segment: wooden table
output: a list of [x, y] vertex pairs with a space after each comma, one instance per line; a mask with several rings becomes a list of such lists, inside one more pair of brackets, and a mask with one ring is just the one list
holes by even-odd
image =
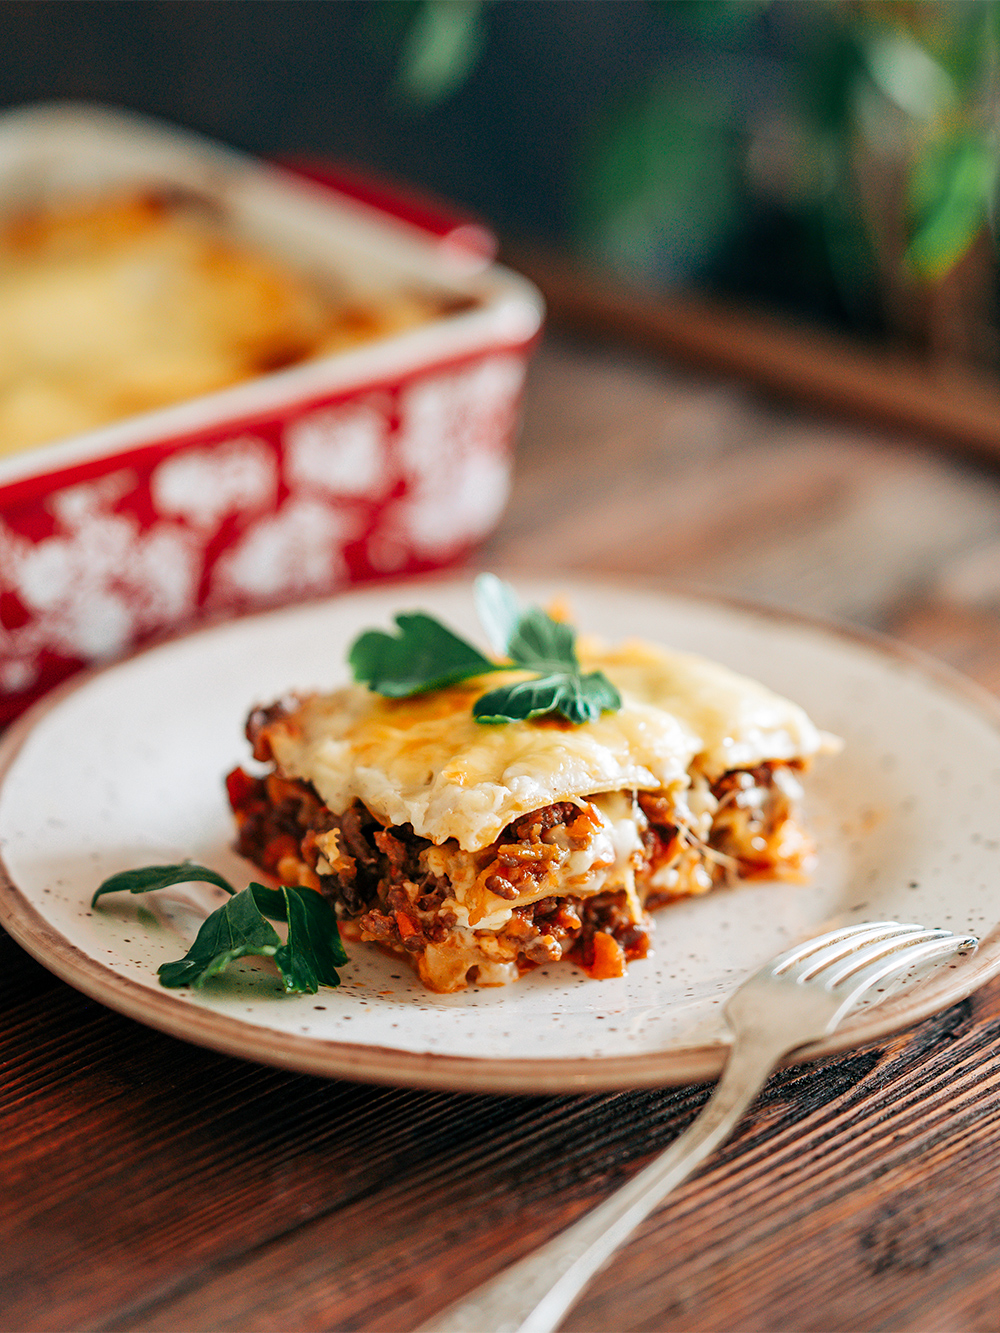
[[[406, 1330], [541, 1242], [606, 1195], [676, 1136], [706, 1101], [709, 1086], [580, 1097], [479, 1097], [326, 1082], [225, 1059], [143, 1028], [74, 993], [4, 939], [0, 940], [3, 1186], [0, 1196], [0, 1330]], [[550, 339], [534, 365], [513, 502], [482, 562], [491, 566], [610, 573], [755, 598], [888, 631], [957, 665], [989, 687], [1000, 689], [1000, 476], [903, 434], [895, 436], [764, 401], [745, 386], [608, 346]], [[732, 1141], [649, 1222], [566, 1320], [570, 1330], [994, 1330], [1000, 1327], [1000, 981], [960, 1005], [875, 1047], [776, 1074]]]

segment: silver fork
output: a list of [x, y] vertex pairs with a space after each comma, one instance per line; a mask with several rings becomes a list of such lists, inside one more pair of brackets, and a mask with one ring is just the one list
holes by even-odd
[[699, 1116], [674, 1143], [615, 1194], [545, 1245], [513, 1265], [421, 1327], [418, 1333], [552, 1333], [599, 1269], [675, 1186], [681, 1183], [729, 1135], [782, 1056], [832, 1033], [849, 1010], [880, 982], [890, 983], [923, 966], [977, 946], [977, 938], [911, 924], [880, 922], [831, 931], [783, 953], [745, 981], [728, 1000], [723, 1012], [734, 1037], [733, 1048], [715, 1093]]

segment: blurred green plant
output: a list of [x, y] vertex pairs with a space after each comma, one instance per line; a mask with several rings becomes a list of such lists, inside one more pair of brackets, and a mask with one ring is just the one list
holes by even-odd
[[[864, 6], [848, 32], [856, 43], [863, 71], [852, 91], [857, 125], [870, 144], [905, 161], [906, 262], [917, 277], [940, 280], [968, 251], [979, 234], [991, 223], [997, 179], [997, 130], [996, 117], [997, 41], [1000, 6], [990, 0], [963, 3], [952, 0], [944, 4]], [[884, 106], [872, 105], [873, 95], [882, 97]], [[894, 118], [885, 112], [890, 107], [902, 114]], [[886, 143], [886, 128], [896, 131]]]
[[[679, 284], [709, 274], [721, 255], [739, 248], [753, 217], [771, 209], [795, 221], [806, 252], [820, 259], [848, 314], [875, 290], [886, 324], [919, 332], [917, 306], [930, 290], [947, 283], [973, 252], [995, 250], [994, 205], [998, 182], [997, 102], [1000, 0], [647, 0], [651, 9], [683, 39], [681, 57], [602, 107], [580, 142], [574, 184], [575, 246], [625, 277], [647, 285]], [[485, 0], [407, 0], [405, 34], [399, 46], [397, 85], [411, 103], [427, 108], [453, 95], [489, 55]]]
[[416, 107], [429, 107], [446, 99], [463, 85], [480, 60], [486, 43], [485, 11], [492, 0], [379, 0], [373, 11], [373, 19], [383, 36], [398, 47], [395, 91], [402, 100]]
[[833, 278], [849, 289], [892, 243], [886, 231], [898, 225], [901, 250], [897, 257], [916, 281], [939, 282], [965, 255], [992, 220], [997, 181], [996, 101], [998, 5], [992, 0], [952, 0], [934, 4], [872, 3], [817, 3], [781, 7], [790, 54], [780, 104], [750, 95], [736, 78], [739, 41], [770, 4], [686, 4], [679, 7], [688, 26], [700, 32], [708, 57], [697, 71], [669, 71], [652, 86], [635, 90], [600, 118], [584, 146], [578, 181], [580, 246], [635, 278], [680, 277], [709, 261], [723, 240], [733, 238], [754, 196], [770, 198], [823, 234]]

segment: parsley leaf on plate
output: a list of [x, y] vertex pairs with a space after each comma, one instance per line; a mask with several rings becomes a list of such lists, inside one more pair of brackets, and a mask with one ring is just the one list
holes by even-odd
[[595, 720], [603, 711], [621, 708], [621, 696], [603, 672], [582, 673], [575, 649], [575, 634], [571, 626], [555, 620], [539, 607], [522, 608], [512, 588], [490, 573], [476, 579], [476, 608], [493, 650], [506, 661], [492, 661], [432, 617], [422, 612], [397, 615], [398, 636], [369, 630], [356, 639], [348, 654], [355, 678], [386, 697], [407, 697], [450, 685], [474, 676], [515, 669], [534, 673], [535, 678], [502, 685], [480, 697], [472, 712], [480, 723], [499, 724], [556, 712], [574, 724]]
[[256, 906], [253, 886], [248, 886], [209, 915], [200, 928], [194, 942], [183, 959], [161, 965], [156, 972], [163, 986], [173, 988], [189, 985], [199, 988], [211, 977], [218, 974], [233, 960], [249, 955], [274, 957], [281, 946], [281, 939]]
[[191, 862], [184, 862], [180, 864], [148, 866], [120, 872], [103, 881], [94, 894], [90, 906], [95, 906], [99, 898], [106, 893], [128, 891], [134, 894], [144, 893], [181, 883], [204, 882], [215, 884], [233, 895], [235, 889], [224, 877], [209, 869]]
[[[282, 886], [275, 890], [254, 882], [239, 893], [220, 874], [187, 861], [179, 865], [153, 866], [121, 872], [104, 881], [93, 895], [92, 907], [104, 893], [123, 891], [144, 893], [179, 883], [208, 882], [224, 888], [232, 897], [206, 918], [185, 958], [161, 965], [157, 972], [162, 985], [171, 989], [191, 984], [198, 989], [235, 959], [246, 956], [271, 956], [280, 971], [285, 992], [315, 994], [320, 985], [332, 987], [339, 985], [337, 969], [348, 961], [340, 938], [333, 906], [319, 893], [303, 886]], [[266, 918], [288, 924], [287, 938], [284, 943]]]
[[334, 987], [339, 985], [339, 976], [336, 969], [349, 961], [340, 938], [333, 910], [328, 900], [316, 891], [303, 886], [283, 886], [275, 891], [255, 883], [250, 886], [260, 910], [272, 919], [288, 921], [287, 941], [274, 956], [283, 978], [286, 991], [315, 993], [319, 985]]

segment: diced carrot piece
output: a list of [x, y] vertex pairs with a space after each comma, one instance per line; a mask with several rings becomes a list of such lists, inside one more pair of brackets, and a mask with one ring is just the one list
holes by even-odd
[[624, 952], [618, 942], [610, 935], [605, 932], [598, 932], [593, 936], [594, 959], [592, 964], [587, 970], [594, 979], [606, 979], [623, 976], [626, 972], [626, 961]]
[[401, 911], [397, 911], [394, 915], [401, 939], [405, 939], [418, 933], [418, 928], [414, 923], [411, 918]]

